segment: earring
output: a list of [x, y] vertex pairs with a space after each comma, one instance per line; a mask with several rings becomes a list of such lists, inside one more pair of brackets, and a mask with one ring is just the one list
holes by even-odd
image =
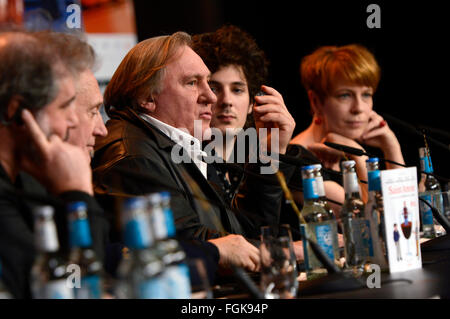
[[314, 123], [317, 125], [321, 125], [322, 123], [322, 119], [319, 117], [317, 117], [314, 119]]

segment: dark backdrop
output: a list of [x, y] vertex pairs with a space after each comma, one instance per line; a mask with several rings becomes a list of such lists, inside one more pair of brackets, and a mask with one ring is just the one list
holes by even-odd
[[[150, 1], [135, 0], [138, 40], [182, 30], [192, 34], [213, 31], [224, 23], [235, 24], [252, 34], [271, 62], [269, 84], [282, 93], [286, 104], [297, 123], [295, 134], [305, 129], [311, 121], [307, 96], [300, 82], [299, 67], [301, 58], [321, 45], [342, 45], [352, 43], [359, 43], [366, 46], [375, 54], [382, 71], [380, 86], [374, 98], [375, 111], [385, 112], [411, 124], [428, 126], [448, 132], [448, 108], [449, 91], [448, 84], [450, 51], [446, 48], [449, 42], [447, 17], [450, 13], [443, 6], [444, 1], [430, 1], [418, 3], [414, 1], [296, 1], [206, 0], [172, 1], [168, 0]], [[388, 122], [401, 142], [407, 164], [418, 166], [418, 148], [424, 144], [424, 139], [397, 124]], [[447, 164], [450, 153], [430, 143], [435, 173], [450, 177], [450, 170]], [[377, 3], [381, 9], [381, 29], [368, 29], [366, 22], [370, 13], [365, 12], [370, 3]], [[450, 138], [432, 133], [431, 137], [438, 139], [448, 146]]]

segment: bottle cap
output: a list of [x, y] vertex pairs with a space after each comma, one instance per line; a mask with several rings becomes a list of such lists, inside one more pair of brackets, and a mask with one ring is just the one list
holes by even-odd
[[42, 206], [35, 208], [33, 212], [36, 217], [52, 218], [54, 214], [54, 208], [51, 206]]
[[343, 169], [344, 168], [350, 168], [355, 167], [356, 163], [354, 160], [347, 160], [349, 161], [343, 161], [341, 164]]
[[79, 201], [75, 202], [72, 202], [67, 205], [67, 209], [69, 213], [81, 210], [87, 210], [87, 206], [85, 202]]
[[162, 191], [164, 192], [160, 192], [161, 199], [164, 200], [170, 200], [171, 197], [170, 192], [166, 191]]
[[302, 167], [301, 169], [305, 171], [307, 170], [311, 170], [315, 169], [315, 165], [308, 165], [306, 166], [302, 166]]
[[367, 158], [366, 163], [372, 163], [379, 162], [379, 158], [377, 157], [373, 157], [368, 159]]
[[144, 209], [146, 205], [145, 199], [142, 197], [132, 197], [134, 198], [129, 198], [125, 201], [123, 205], [125, 210]]
[[162, 197], [160, 193], [154, 193], [149, 195], [148, 194], [147, 198], [149, 202], [151, 205], [155, 205], [160, 204], [161, 200], [162, 202]]

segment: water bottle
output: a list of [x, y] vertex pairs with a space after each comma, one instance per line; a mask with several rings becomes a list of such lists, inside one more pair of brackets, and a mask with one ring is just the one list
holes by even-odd
[[[419, 184], [419, 197], [425, 200], [432, 206], [438, 209], [442, 215], [444, 211], [440, 184], [434, 176], [427, 174], [422, 174]], [[434, 219], [432, 211], [430, 207], [421, 201], [420, 202], [420, 207], [423, 233], [422, 237], [427, 238], [434, 238], [445, 233], [443, 229]], [[419, 149], [419, 153], [421, 166], [421, 170], [426, 173], [432, 173], [434, 172], [428, 148], [423, 147]]]
[[318, 202], [325, 210], [331, 219], [336, 219], [333, 211], [329, 205], [326, 196], [325, 190], [324, 183], [321, 170], [322, 170], [322, 165], [320, 164], [319, 164], [310, 165], [313, 167], [314, 173], [314, 178], [316, 179], [318, 196], [319, 196], [318, 201]]
[[[337, 232], [337, 224], [333, 214], [326, 210], [323, 205], [319, 201], [319, 194], [318, 189], [323, 187], [323, 179], [316, 179], [315, 174], [316, 167], [312, 165], [302, 167], [302, 176], [304, 203], [301, 213], [307, 223], [299, 226], [304, 238], [306, 234], [319, 245], [327, 256], [336, 263], [338, 263], [339, 256], [339, 250]], [[303, 239], [304, 256], [307, 278], [310, 279], [318, 278], [327, 274], [327, 270], [317, 258], [307, 241]]]
[[387, 270], [388, 266], [387, 246], [386, 241], [384, 215], [384, 209], [379, 166], [379, 159], [375, 157], [366, 160], [366, 165], [368, 173], [368, 179], [369, 199], [365, 207], [365, 218], [370, 221], [372, 239], [374, 251], [374, 256], [371, 256], [370, 261], [375, 264], [378, 264], [382, 269]]
[[156, 242], [155, 241], [156, 250], [164, 262], [165, 268], [163, 275], [163, 280], [165, 283], [167, 291], [167, 298], [172, 299], [187, 299], [191, 297], [191, 286], [188, 267], [185, 262], [186, 254], [174, 237], [176, 233], [173, 218], [173, 214], [170, 205], [170, 193], [166, 192], [162, 192], [149, 195], [148, 198], [150, 215]]
[[50, 206], [43, 206], [38, 208], [34, 212], [34, 219], [35, 217], [34, 227], [35, 241], [38, 255], [32, 267], [31, 274], [31, 288], [33, 299], [74, 299], [74, 293], [68, 279], [67, 264], [67, 260], [59, 252], [59, 245], [56, 226], [53, 219], [54, 209]]
[[356, 161], [342, 161], [343, 181], [345, 192], [345, 199], [342, 208], [341, 214], [342, 226], [345, 244], [344, 249], [346, 261], [346, 270], [352, 272], [357, 276], [363, 273], [365, 264], [370, 260], [370, 256], [374, 256], [370, 227], [370, 222], [364, 217], [365, 205], [361, 198], [357, 175], [355, 169]]
[[83, 202], [72, 202], [67, 206], [69, 223], [70, 243], [71, 250], [69, 259], [71, 264], [79, 268], [81, 278], [80, 281], [75, 283], [74, 291], [76, 299], [101, 299], [103, 292], [103, 266], [97, 257], [95, 252], [92, 248], [92, 240], [87, 212], [87, 205]]
[[167, 298], [166, 291], [162, 275], [164, 271], [164, 263], [159, 256], [153, 247], [154, 239], [151, 229], [149, 215], [147, 212], [147, 201], [144, 197], [128, 198], [123, 205], [123, 233], [125, 246], [129, 249], [129, 253], [121, 260], [118, 270], [118, 275], [119, 279], [115, 289], [116, 296], [121, 299], [163, 299]]

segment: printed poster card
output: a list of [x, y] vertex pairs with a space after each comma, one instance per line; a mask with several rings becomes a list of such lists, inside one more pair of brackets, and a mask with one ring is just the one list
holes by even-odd
[[420, 245], [420, 232], [419, 234], [420, 220], [418, 198], [417, 174], [416, 167], [387, 170], [381, 171], [381, 180], [384, 206], [386, 238], [388, 253], [390, 273], [406, 271], [422, 267]]

